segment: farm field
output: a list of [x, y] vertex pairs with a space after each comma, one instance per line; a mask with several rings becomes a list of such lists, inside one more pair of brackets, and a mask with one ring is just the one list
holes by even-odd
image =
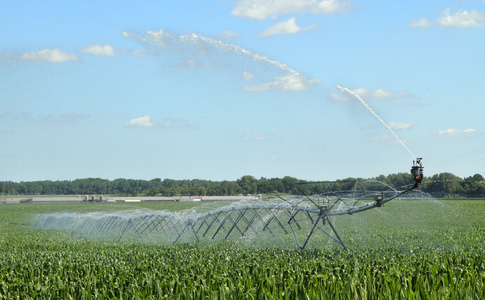
[[38, 214], [60, 212], [104, 212], [139, 209], [180, 211], [185, 210], [208, 211], [219, 207], [225, 203], [185, 202], [123, 203], [11, 204], [0, 204], [0, 299], [50, 299], [54, 298], [91, 299], [344, 299], [485, 299], [485, 293], [485, 200], [465, 201], [415, 201], [395, 200], [380, 208], [349, 216], [339, 216], [332, 220], [350, 251], [346, 251], [323, 235], [312, 239], [307, 250], [300, 253], [291, 235], [271, 240], [238, 240], [212, 243], [164, 245], [102, 242], [89, 241], [61, 230], [39, 230], [32, 226]]

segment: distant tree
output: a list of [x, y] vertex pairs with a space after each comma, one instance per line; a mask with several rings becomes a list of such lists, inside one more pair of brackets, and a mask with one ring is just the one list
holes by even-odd
[[[149, 181], [118, 178], [112, 181], [99, 178], [92, 178], [78, 179], [71, 181], [56, 181], [12, 182], [8, 181], [0, 182], [0, 195], [12, 195], [19, 194], [32, 195], [91, 194], [102, 195], [164, 196], [195, 196], [214, 195], [225, 196], [243, 194], [280, 194], [284, 193], [293, 194], [311, 194], [334, 191], [351, 190], [358, 180], [362, 182], [363, 178], [352, 178], [340, 179], [333, 182], [309, 182], [288, 176], [268, 179], [264, 177], [256, 179], [248, 174], [235, 181], [224, 181], [218, 182], [198, 179], [188, 180], [179, 180], [155, 178]], [[437, 197], [443, 197], [447, 195], [473, 197], [480, 197], [485, 195], [485, 180], [482, 175], [477, 174], [462, 179], [450, 173], [440, 173], [427, 178], [419, 188]], [[400, 189], [409, 186], [413, 183], [412, 175], [408, 173], [399, 173], [386, 176], [380, 175], [374, 179]]]
[[257, 184], [256, 180], [253, 176], [247, 175], [244, 176], [237, 180], [237, 184], [239, 185], [241, 189], [244, 194], [257, 194]]
[[391, 174], [387, 176], [387, 180], [382, 181], [389, 184], [391, 184], [394, 188], [398, 189], [402, 189], [409, 186], [413, 184], [413, 176], [409, 173], [399, 173], [395, 174]]
[[423, 185], [423, 190], [426, 192], [431, 193], [439, 197], [442, 197], [448, 194], [455, 195], [465, 194], [465, 189], [461, 186], [462, 179], [450, 173], [442, 173], [434, 175], [430, 178], [427, 184]]
[[282, 184], [284, 188], [284, 192], [288, 194], [301, 194], [301, 189], [297, 186], [300, 182], [301, 181], [296, 178], [288, 176], [285, 176], [282, 180]]
[[163, 186], [168, 187], [166, 188], [170, 188], [173, 187], [177, 185], [175, 180], [169, 179], [164, 179], [163, 182]]
[[468, 177], [463, 180], [462, 185], [467, 195], [472, 196], [478, 196], [485, 195], [485, 181], [482, 175], [478, 174], [475, 174], [475, 175]]

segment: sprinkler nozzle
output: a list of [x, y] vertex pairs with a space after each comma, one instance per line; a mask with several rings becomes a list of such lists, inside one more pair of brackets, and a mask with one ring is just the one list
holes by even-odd
[[413, 176], [414, 183], [414, 187], [417, 188], [421, 182], [424, 177], [424, 173], [423, 171], [424, 167], [422, 165], [422, 158], [416, 158], [416, 161], [413, 161], [413, 165], [411, 169], [411, 173]]

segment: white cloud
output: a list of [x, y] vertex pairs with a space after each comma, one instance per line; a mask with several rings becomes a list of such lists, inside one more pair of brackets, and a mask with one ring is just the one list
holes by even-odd
[[99, 56], [115, 56], [119, 54], [114, 51], [114, 50], [112, 46], [108, 45], [103, 45], [105, 46], [99, 45], [92, 45], [87, 47], [82, 50], [82, 53], [87, 54], [89, 54]]
[[319, 81], [318, 79], [311, 80], [297, 73], [293, 73], [282, 77], [278, 77], [273, 81], [252, 86], [245, 87], [244, 90], [248, 92], [278, 91], [299, 91], [308, 89], [310, 86]]
[[267, 140], [267, 137], [271, 135], [269, 132], [257, 131], [247, 131], [244, 137], [244, 141], [246, 142], [248, 141], [257, 142], [261, 142]]
[[270, 35], [288, 34], [292, 34], [297, 33], [303, 30], [308, 30], [312, 29], [316, 27], [316, 25], [313, 25], [306, 28], [302, 28], [296, 25], [296, 19], [297, 18], [293, 17], [285, 21], [281, 22], [274, 25], [264, 30], [259, 36], [263, 37], [272, 36]]
[[437, 131], [439, 136], [448, 137], [467, 137], [472, 136], [476, 133], [475, 129], [471, 129], [473, 128], [463, 130], [461, 129], [449, 128], [449, 129]]
[[207, 69], [216, 68], [220, 66], [215, 62], [205, 61], [202, 59], [187, 59], [186, 61], [178, 63], [176, 63], [172, 65], [167, 64], [167, 66], [180, 68], [183, 69]]
[[153, 127], [154, 125], [151, 121], [150, 123], [150, 119], [149, 115], [145, 115], [147, 116], [132, 119], [125, 124], [126, 127]]
[[190, 69], [202, 68], [204, 66], [201, 63], [193, 59], [189, 59], [184, 63], [179, 65], [180, 67]]
[[52, 49], [47, 48], [39, 51], [32, 51], [26, 52], [21, 55], [21, 59], [25, 61], [47, 62], [48, 63], [61, 63], [73, 61], [75, 62], [80, 60], [78, 56], [74, 54], [69, 54], [62, 51], [58, 48]]
[[240, 0], [236, 2], [235, 7], [231, 14], [236, 17], [250, 18], [263, 20], [271, 16], [271, 17], [282, 14], [295, 13], [329, 14], [343, 12], [347, 11], [350, 5], [350, 0], [346, 1], [334, 0], [324, 0], [320, 1], [316, 0], [264, 0], [266, 1], [258, 0]]
[[241, 34], [240, 33], [232, 32], [228, 30], [223, 32], [219, 35], [222, 39], [230, 39], [241, 36]]
[[253, 80], [255, 79], [255, 75], [249, 72], [245, 71], [243, 73], [243, 79], [246, 80]]
[[349, 101], [353, 99], [345, 93], [339, 92], [333, 92], [327, 97], [333, 100], [340, 101]]
[[448, 8], [443, 11], [442, 17], [437, 19], [437, 24], [443, 27], [459, 27], [463, 28], [468, 27], [482, 27], [485, 25], [484, 21], [485, 21], [485, 12], [480, 12], [474, 9], [469, 12], [465, 10], [466, 11], [460, 11], [450, 16], [450, 9]]
[[429, 21], [425, 18], [423, 18], [417, 21], [413, 21], [415, 22], [411, 23], [410, 27], [415, 28], [420, 28], [429, 27], [430, 25]]
[[[407, 91], [403, 92], [397, 92], [389, 90], [381, 89], [372, 90], [368, 88], [360, 88], [352, 90], [352, 91], [361, 97], [366, 100], [387, 100], [407, 97], [409, 94]], [[330, 98], [335, 100], [342, 101], [352, 101], [355, 99], [347, 93], [335, 93], [330, 94]]]
[[388, 124], [392, 129], [397, 130], [403, 130], [408, 129], [414, 125], [413, 123], [394, 122], [393, 122], [391, 122]]
[[383, 99], [383, 100], [387, 99], [402, 98], [408, 96], [409, 93], [405, 91], [406, 92], [396, 92], [388, 90], [380, 89], [378, 89], [370, 93], [370, 97], [374, 98], [375, 99]]
[[139, 49], [135, 50], [131, 53], [135, 56], [142, 57], [147, 56], [151, 54], [147, 49]]

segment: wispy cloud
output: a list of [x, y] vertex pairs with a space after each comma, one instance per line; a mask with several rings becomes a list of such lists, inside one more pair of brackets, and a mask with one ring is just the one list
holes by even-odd
[[476, 134], [476, 130], [471, 128], [462, 130], [464, 129], [448, 128], [450, 129], [442, 130], [438, 131], [438, 135], [444, 137], [468, 137], [473, 136]]
[[150, 121], [150, 117], [151, 116], [147, 115], [142, 117], [132, 119], [125, 124], [126, 127], [152, 127], [155, 125]]
[[278, 92], [299, 91], [305, 90], [309, 88], [315, 83], [319, 81], [318, 79], [309, 79], [299, 74], [290, 74], [285, 76], [280, 77], [276, 77], [275, 80], [268, 82], [245, 87], [243, 91], [251, 92], [276, 91]]
[[430, 23], [427, 18], [422, 18], [419, 20], [415, 21], [410, 24], [410, 27], [415, 28], [422, 28], [429, 27], [430, 25]]
[[293, 13], [327, 14], [344, 12], [348, 11], [350, 5], [350, 1], [330, 0], [324, 0], [320, 1], [316, 0], [268, 0], [264, 1], [258, 0], [240, 0], [235, 3], [235, 6], [231, 14], [236, 17], [249, 18], [262, 20], [270, 17], [274, 18], [278, 15]]
[[465, 10], [456, 12], [452, 14], [449, 7], [442, 12], [441, 17], [437, 18], [434, 22], [430, 22], [427, 18], [423, 18], [410, 24], [410, 27], [417, 28], [429, 27], [433, 24], [441, 27], [448, 28], [464, 28], [481, 27], [485, 27], [485, 12], [481, 12], [475, 9], [469, 11]]
[[190, 121], [182, 119], [166, 118], [162, 119], [160, 122], [156, 123], [152, 122], [149, 115], [141, 117], [132, 119], [126, 123], [125, 122], [125, 127], [137, 127], [141, 128], [146, 127], [168, 129], [194, 129], [198, 127], [190, 122]]
[[75, 62], [80, 61], [79, 57], [74, 54], [69, 54], [62, 51], [58, 48], [52, 49], [47, 48], [39, 51], [31, 51], [25, 52], [21, 55], [21, 59], [25, 61], [30, 61], [50, 63], [56, 63]]
[[7, 63], [14, 63], [19, 61], [20, 60], [20, 56], [16, 51], [12, 50], [5, 50], [0, 52], [0, 64]]
[[394, 130], [405, 130], [410, 128], [415, 125], [413, 124], [415, 123], [410, 123], [396, 122], [389, 122], [389, 127], [390, 127]]
[[252, 73], [245, 71], [243, 72], [243, 76], [242, 76], [244, 80], [253, 80], [255, 79], [255, 75]]
[[259, 131], [248, 131], [245, 133], [244, 140], [246, 142], [261, 142], [267, 140], [267, 137], [271, 135], [269, 132]]
[[290, 34], [294, 34], [299, 32], [302, 31], [310, 30], [316, 28], [317, 25], [312, 25], [308, 27], [304, 28], [299, 27], [296, 23], [296, 19], [297, 18], [293, 17], [286, 21], [280, 22], [264, 30], [259, 36], [264, 37], [272, 36], [273, 35]]
[[[403, 92], [399, 92], [383, 89], [379, 89], [373, 90], [369, 88], [360, 88], [352, 90], [355, 93], [364, 99], [369, 100], [386, 100], [402, 98], [409, 96], [409, 92], [405, 91]], [[331, 93], [329, 97], [334, 100], [343, 101], [352, 101], [355, 99], [347, 93], [339, 93], [335, 92]]]
[[203, 68], [207, 66], [207, 64], [204, 64], [199, 61], [198, 61], [194, 59], [188, 59], [188, 60], [184, 62], [177, 65], [179, 67], [183, 68], [194, 69]]
[[450, 10], [448, 7], [443, 13], [441, 18], [437, 18], [437, 24], [443, 27], [483, 27], [485, 24], [484, 22], [485, 18], [485, 12], [480, 12], [474, 9], [470, 11], [460, 11], [450, 15]]
[[98, 56], [114, 56], [118, 55], [118, 54], [111, 45], [92, 45], [82, 49], [82, 53], [87, 54]]
[[225, 40], [234, 38], [242, 36], [241, 35], [241, 33], [232, 32], [228, 30], [226, 31], [225, 31], [220, 34], [216, 35], [217, 38], [220, 38], [225, 39]]

